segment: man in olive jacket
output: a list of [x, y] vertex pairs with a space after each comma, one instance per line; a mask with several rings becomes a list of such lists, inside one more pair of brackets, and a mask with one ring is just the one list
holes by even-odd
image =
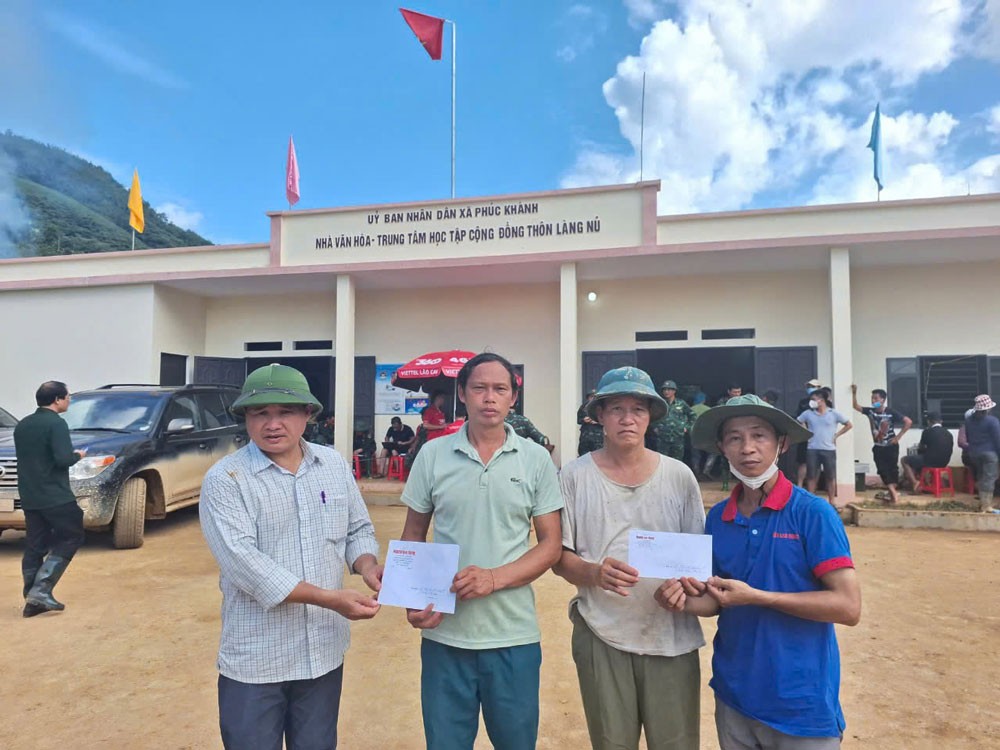
[[22, 616], [29, 617], [49, 611], [64, 609], [64, 605], [53, 598], [52, 591], [84, 539], [83, 514], [69, 485], [68, 468], [85, 456], [86, 450], [74, 450], [67, 424], [59, 415], [68, 409], [70, 398], [66, 385], [57, 381], [46, 381], [36, 391], [36, 402], [39, 408], [15, 426], [14, 439], [18, 470], [18, 488], [26, 523], [26, 545], [22, 563], [25, 604]]

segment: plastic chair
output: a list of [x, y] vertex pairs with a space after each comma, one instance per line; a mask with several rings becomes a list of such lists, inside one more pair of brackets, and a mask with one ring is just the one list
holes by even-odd
[[358, 480], [361, 478], [362, 471], [361, 466], [361, 457], [358, 455], [353, 455], [353, 461], [354, 471], [353, 471], [355, 479]]
[[399, 455], [394, 455], [389, 458], [388, 468], [386, 476], [387, 479], [399, 479], [400, 481], [404, 481], [407, 473], [405, 465], [404, 457]]
[[920, 478], [919, 489], [920, 492], [932, 492], [935, 498], [941, 497], [946, 490], [951, 496], [955, 496], [955, 491], [953, 475], [950, 467], [936, 468], [931, 468], [927, 467], [922, 470]]
[[976, 495], [978, 491], [976, 480], [972, 471], [967, 466], [964, 473], [965, 478], [964, 491], [967, 494]]

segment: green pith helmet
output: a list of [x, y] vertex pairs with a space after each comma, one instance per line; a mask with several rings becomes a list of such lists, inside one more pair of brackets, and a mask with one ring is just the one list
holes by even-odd
[[240, 395], [233, 404], [231, 408], [232, 413], [242, 417], [248, 407], [278, 404], [296, 404], [308, 406], [312, 415], [323, 409], [321, 404], [310, 391], [308, 383], [304, 375], [293, 367], [277, 364], [271, 364], [254, 370], [247, 376]]
[[650, 419], [654, 422], [662, 418], [667, 412], [667, 403], [654, 389], [652, 380], [645, 371], [631, 366], [626, 366], [611, 370], [604, 374], [599, 382], [596, 394], [586, 407], [587, 415], [593, 420], [597, 420], [597, 406], [606, 399], [621, 396], [631, 396], [643, 399], [648, 399], [650, 403]]
[[691, 438], [693, 447], [705, 451], [715, 451], [720, 437], [720, 430], [725, 421], [737, 417], [752, 416], [760, 418], [772, 425], [778, 435], [786, 437], [786, 446], [808, 441], [812, 433], [789, 415], [752, 394], [730, 398], [725, 404], [710, 409], [697, 418], [692, 429]]

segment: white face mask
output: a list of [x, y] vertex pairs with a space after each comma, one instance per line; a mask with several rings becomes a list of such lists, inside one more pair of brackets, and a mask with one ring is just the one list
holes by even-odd
[[751, 489], [756, 490], [760, 488], [770, 480], [778, 471], [778, 460], [781, 454], [782, 443], [779, 439], [776, 455], [773, 462], [763, 473], [756, 477], [749, 477], [741, 473], [734, 468], [731, 462], [729, 464], [730, 472], [743, 484]]
[[809, 409], [814, 410], [818, 409], [819, 403], [818, 401], [814, 400], [810, 400], [809, 403]]

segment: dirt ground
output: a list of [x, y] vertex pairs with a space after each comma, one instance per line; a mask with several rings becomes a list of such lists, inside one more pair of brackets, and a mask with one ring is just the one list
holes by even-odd
[[[132, 551], [113, 550], [106, 535], [91, 535], [57, 590], [68, 610], [27, 620], [21, 618], [19, 561], [24, 538], [7, 531], [0, 540], [0, 626], [5, 634], [0, 692], [0, 747], [19, 750], [152, 748], [163, 750], [218, 748], [215, 655], [219, 631], [218, 571], [201, 538], [196, 507], [149, 525], [145, 547]], [[838, 628], [842, 657], [842, 701], [848, 724], [843, 747], [885, 750], [952, 750], [1000, 748], [1000, 595], [1000, 537], [987, 534], [849, 528], [849, 534], [864, 589], [863, 621], [857, 628]], [[371, 622], [356, 624], [347, 662], [340, 724], [342, 749], [410, 750], [423, 747], [418, 690], [418, 634], [407, 626], [401, 610], [387, 607]], [[589, 747], [570, 649], [570, 627], [565, 610], [573, 588], [549, 572], [535, 585], [543, 635], [542, 700], [539, 748], [580, 748]], [[703, 649], [702, 748], [717, 748], [712, 713], [714, 704], [708, 685], [711, 645]], [[377, 506], [370, 510], [383, 547], [402, 530], [404, 508]], [[703, 628], [710, 643], [715, 624], [708, 620]], [[491, 747], [482, 731], [476, 748]]]

